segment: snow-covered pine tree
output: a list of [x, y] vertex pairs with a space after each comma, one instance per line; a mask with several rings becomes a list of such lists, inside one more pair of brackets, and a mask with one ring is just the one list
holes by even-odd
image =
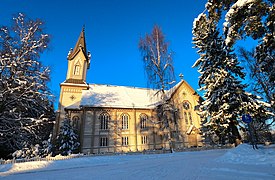
[[203, 112], [201, 114], [204, 118], [210, 117], [210, 121], [206, 124], [211, 132], [208, 133], [212, 134], [214, 133], [219, 137], [220, 143], [225, 143], [225, 138], [226, 140], [230, 134], [236, 136], [232, 138], [239, 138], [238, 132], [228, 132], [229, 128], [229, 124], [237, 120], [237, 118], [240, 114], [239, 110], [241, 105], [240, 95], [235, 91], [238, 89], [243, 89], [244, 87], [236, 77], [244, 78], [244, 74], [241, 72], [242, 68], [238, 64], [233, 53], [224, 46], [224, 40], [219, 34], [215, 21], [208, 19], [206, 14], [200, 14], [198, 18], [194, 21], [193, 34], [194, 35], [193, 42], [198, 50], [200, 57], [195, 63], [193, 67], [198, 67], [198, 70], [201, 74], [199, 81], [200, 89], [205, 91], [204, 96], [205, 100], [202, 105]]
[[[257, 72], [261, 77], [261, 73], [268, 77], [267, 81], [271, 84], [271, 86], [275, 87], [275, 70], [274, 72], [275, 62], [274, 58], [275, 54], [275, 37], [274, 33], [275, 29], [275, 0], [240, 0], [228, 1], [224, 0], [219, 2], [220, 6], [213, 6], [212, 8], [216, 9], [216, 11], [224, 9], [225, 12], [224, 33], [226, 40], [227, 45], [231, 46], [235, 45], [235, 42], [240, 39], [245, 39], [247, 36], [259, 41], [254, 53], [253, 56], [256, 60], [256, 63], [258, 67], [253, 73], [255, 76]], [[275, 95], [274, 89], [272, 95], [265, 100], [273, 105], [272, 112], [275, 113], [274, 101]], [[212, 2], [212, 4], [217, 4], [217, 2]]]
[[139, 44], [139, 49], [142, 55], [142, 59], [144, 63], [144, 69], [147, 75], [148, 86], [153, 88], [157, 90], [156, 95], [161, 97], [161, 101], [159, 106], [157, 108], [158, 115], [158, 119], [152, 123], [160, 124], [165, 134], [163, 135], [166, 137], [170, 147], [171, 152], [173, 151], [172, 138], [171, 138], [173, 130], [171, 124], [176, 125], [173, 113], [175, 113], [174, 105], [169, 102], [166, 95], [165, 91], [173, 85], [175, 81], [172, 53], [169, 49], [168, 44], [165, 40], [164, 34], [162, 32], [159, 26], [155, 25], [153, 29], [151, 34], [146, 34], [145, 37], [140, 39]]
[[251, 57], [256, 60], [254, 62], [254, 69], [252, 69], [252, 74], [256, 80], [252, 89], [257, 90], [257, 95], [259, 95], [268, 103], [272, 106], [267, 109], [274, 114], [270, 116], [257, 114], [255, 117], [257, 116], [254, 128], [259, 133], [263, 130], [263, 127], [267, 127], [265, 129], [275, 123], [275, 116], [274, 118], [275, 110], [275, 69], [275, 22], [275, 0], [252, 0], [248, 1], [240, 0], [230, 6], [226, 15], [225, 19], [226, 21], [225, 26], [228, 42], [233, 42], [238, 39], [242, 39], [248, 36], [252, 37], [253, 39], [258, 40], [258, 44]]
[[52, 136], [52, 135], [51, 133], [48, 140], [44, 140], [42, 143], [42, 147], [40, 153], [40, 157], [52, 156], [53, 152]]
[[49, 40], [49, 36], [43, 32], [42, 23], [40, 20], [33, 20], [29, 19], [23, 14], [19, 12], [18, 16], [13, 18], [13, 23], [10, 27], [6, 26], [0, 27], [0, 145], [1, 157], [6, 158], [8, 154], [23, 148], [27, 144], [31, 145], [32, 144], [40, 143], [44, 140], [44, 136], [49, 136], [49, 131], [45, 131], [45, 128], [52, 127], [52, 117], [54, 117], [52, 105], [51, 95], [47, 86], [47, 82], [49, 81], [49, 67], [43, 67], [40, 61], [39, 62], [40, 55], [48, 46]]
[[64, 156], [69, 155], [73, 153], [76, 153], [80, 145], [77, 132], [76, 131], [71, 124], [71, 121], [67, 118], [67, 114], [60, 129], [60, 131], [57, 137], [56, 147], [55, 147], [57, 152], [55, 152], [55, 154], [59, 153]]
[[[271, 109], [274, 115], [275, 113], [275, 0], [266, 2], [267, 15], [261, 18], [265, 20], [263, 24], [264, 24], [265, 29], [264, 34], [260, 41], [260, 42], [256, 48], [256, 51], [254, 56], [259, 67], [259, 71], [267, 76], [269, 85], [274, 88], [268, 90], [271, 92], [269, 97], [267, 99], [268, 103], [272, 105]], [[274, 124], [275, 122], [275, 118], [273, 115], [273, 119], [272, 124]]]

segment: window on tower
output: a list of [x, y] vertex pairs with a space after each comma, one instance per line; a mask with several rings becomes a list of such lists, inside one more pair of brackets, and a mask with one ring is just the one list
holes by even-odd
[[80, 65], [76, 64], [78, 65], [75, 65], [74, 70], [74, 75], [80, 75]]

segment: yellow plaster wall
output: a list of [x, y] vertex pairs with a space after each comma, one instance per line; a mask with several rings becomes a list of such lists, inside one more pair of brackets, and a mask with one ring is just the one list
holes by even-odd
[[[199, 115], [198, 115], [196, 111], [194, 111], [195, 106], [199, 105], [199, 101], [200, 97], [196, 93], [191, 86], [184, 81], [181, 86], [177, 89], [172, 98], [172, 100], [176, 106], [179, 110], [179, 117], [181, 128], [182, 133], [187, 142], [186, 146], [190, 146], [196, 144], [199, 146], [202, 146], [201, 138], [200, 134], [196, 133], [193, 130], [191, 134], [192, 138], [188, 135], [187, 136], [186, 132], [191, 125], [192, 124], [186, 124], [185, 121], [183, 113], [184, 112], [183, 103], [184, 101], [188, 101], [191, 105], [191, 112], [190, 110], [192, 116], [193, 124], [197, 129], [200, 129], [201, 125], [201, 119]], [[196, 141], [198, 142], [190, 142], [194, 140], [194, 136], [196, 136]]]

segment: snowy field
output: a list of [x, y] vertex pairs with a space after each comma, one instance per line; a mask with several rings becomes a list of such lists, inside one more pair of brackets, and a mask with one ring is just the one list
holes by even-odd
[[223, 179], [252, 180], [254, 179], [275, 180], [275, 146], [262, 146], [257, 150], [253, 150], [248, 144], [243, 144], [233, 149], [214, 150], [191, 152], [179, 152], [171, 154], [139, 155], [128, 155], [106, 156], [79, 158], [67, 160], [31, 162], [14, 164], [0, 165], [0, 179], [15, 180], [22, 180], [37, 179], [41, 180], [50, 179], [75, 179], [79, 180], [84, 179], [168, 179], [212, 179]]

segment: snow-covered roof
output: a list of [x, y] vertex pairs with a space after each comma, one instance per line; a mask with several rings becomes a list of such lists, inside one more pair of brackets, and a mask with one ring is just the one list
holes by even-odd
[[[82, 96], [81, 101], [66, 107], [66, 109], [79, 109], [82, 107], [98, 107], [121, 108], [132, 108], [149, 109], [154, 109], [157, 105], [161, 104], [161, 100], [160, 93], [156, 90], [145, 88], [132, 87], [124, 86], [108, 85], [94, 84], [90, 84], [88, 90], [82, 90]], [[170, 89], [165, 91], [167, 97], [165, 98], [170, 99], [179, 87], [184, 83], [189, 86], [184, 80], [182, 80]]]
[[155, 97], [154, 95], [157, 91], [149, 89], [144, 88], [140, 88], [121, 86], [105, 85], [91, 84], [93, 85], [89, 85], [89, 89], [87, 90], [83, 90], [82, 93], [82, 99], [80, 105], [80, 106], [91, 107], [103, 107], [126, 108], [136, 108], [151, 109], [155, 107], [158, 103], [160, 101], [160, 97], [156, 95]]
[[[82, 90], [82, 97], [81, 101], [80, 106], [87, 107], [101, 107], [124, 108], [133, 108], [152, 109], [159, 105], [161, 100], [160, 93], [156, 94], [158, 90], [152, 90], [152, 89], [132, 87], [123, 86], [105, 85], [94, 84], [90, 85], [88, 90]], [[181, 81], [172, 88], [166, 92], [169, 100], [171, 96], [183, 81]]]

